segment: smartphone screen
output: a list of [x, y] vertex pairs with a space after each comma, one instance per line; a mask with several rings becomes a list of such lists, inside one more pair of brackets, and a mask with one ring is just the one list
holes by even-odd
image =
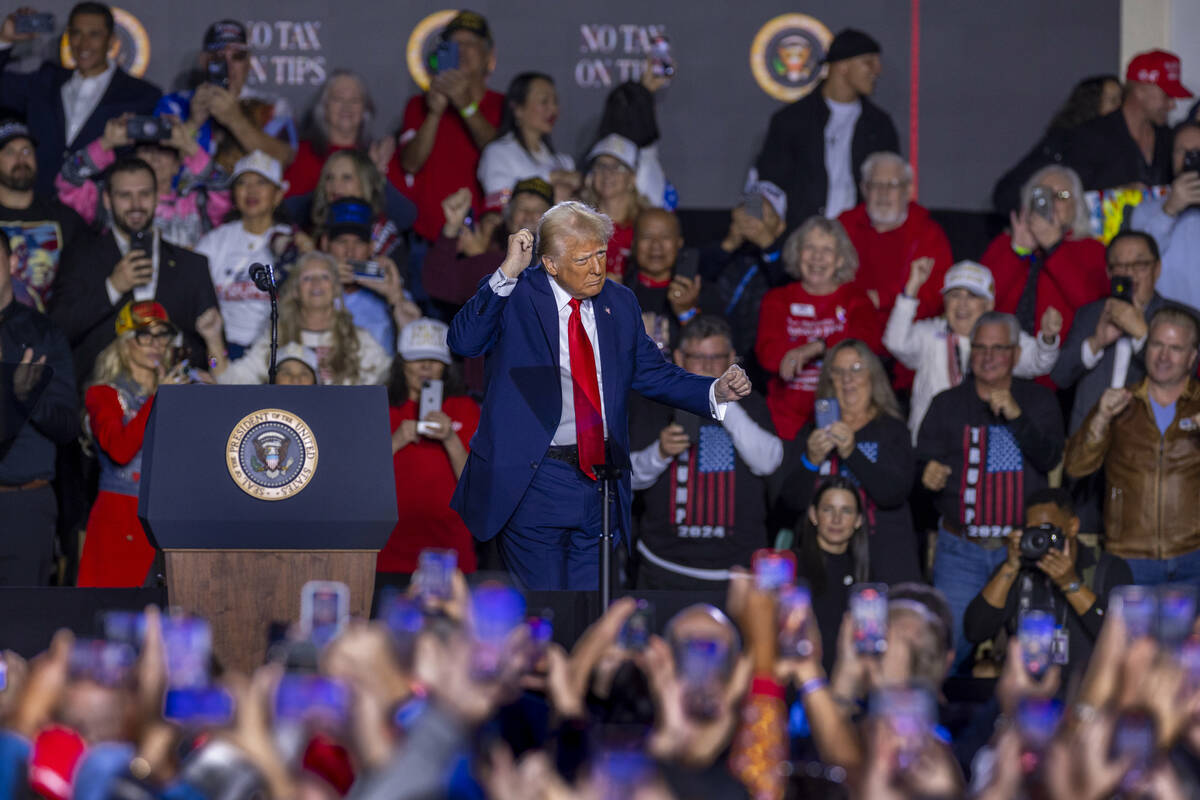
[[1032, 610], [1021, 613], [1018, 624], [1018, 637], [1023, 660], [1026, 668], [1032, 676], [1041, 676], [1053, 662], [1053, 646], [1055, 630], [1055, 621], [1052, 615], [1044, 611]]
[[683, 686], [683, 703], [685, 712], [695, 720], [713, 720], [719, 712], [722, 690], [722, 677], [728, 654], [726, 644], [715, 639], [693, 638], [678, 643], [676, 649], [676, 672]]
[[926, 688], [915, 686], [911, 687], [894, 687], [878, 690], [869, 695], [868, 712], [871, 717], [884, 720], [900, 740], [897, 766], [903, 769], [912, 765], [923, 750], [928, 737], [932, 735], [937, 718], [936, 702], [931, 692]]
[[476, 679], [489, 680], [499, 676], [509, 655], [509, 641], [513, 630], [524, 623], [526, 618], [526, 609], [524, 597], [510, 586], [497, 582], [488, 582], [474, 588], [471, 597], [471, 623], [473, 642], [471, 670]]
[[1054, 735], [1062, 718], [1063, 706], [1061, 701], [1051, 698], [1026, 697], [1021, 699], [1017, 707], [1016, 720], [1018, 731], [1027, 749], [1035, 751], [1042, 751], [1048, 746]]
[[856, 652], [863, 655], [879, 655], [887, 651], [888, 605], [888, 586], [882, 583], [856, 584], [851, 590], [849, 605], [853, 622], [853, 638]]
[[418, 559], [418, 569], [413, 578], [419, 596], [424, 599], [448, 600], [452, 597], [453, 577], [457, 567], [457, 552], [453, 550], [426, 548], [420, 552]]
[[328, 581], [309, 581], [302, 587], [300, 625], [302, 633], [318, 647], [323, 647], [335, 638], [341, 632], [349, 618], [349, 589], [344, 583]]
[[778, 649], [780, 658], [807, 658], [813, 654], [813, 646], [809, 636], [809, 621], [812, 617], [811, 594], [807, 584], [799, 583], [780, 589], [778, 601]]
[[212, 635], [209, 623], [199, 617], [167, 616], [162, 618], [162, 634], [167, 665], [168, 684], [171, 688], [184, 689], [196, 689], [208, 686], [210, 679], [212, 644]]
[[1115, 587], [1110, 593], [1109, 612], [1121, 615], [1130, 639], [1136, 639], [1156, 634], [1157, 606], [1157, 596], [1152, 587], [1131, 585]]
[[796, 572], [796, 559], [794, 553], [788, 550], [777, 550], [769, 548], [762, 548], [754, 552], [752, 559], [752, 565], [755, 575], [756, 585], [759, 590], [774, 592], [791, 585], [795, 582]]
[[1157, 635], [1159, 643], [1169, 652], [1175, 652], [1191, 634], [1196, 617], [1197, 597], [1197, 590], [1195, 586], [1184, 584], [1171, 584], [1158, 587], [1158, 626]]
[[643, 599], [638, 599], [634, 610], [623, 626], [618, 638], [618, 645], [622, 648], [630, 651], [637, 652], [644, 650], [648, 643], [649, 636], [654, 632], [654, 606], [650, 601]]

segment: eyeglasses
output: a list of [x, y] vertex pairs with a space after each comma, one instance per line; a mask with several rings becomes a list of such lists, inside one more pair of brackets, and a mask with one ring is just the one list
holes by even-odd
[[1013, 345], [993, 345], [971, 344], [971, 350], [973, 354], [995, 356], [1006, 355], [1016, 347]]
[[874, 191], [885, 192], [898, 191], [910, 185], [908, 181], [891, 181], [885, 182], [869, 181], [864, 184], [868, 192]]
[[700, 354], [695, 354], [684, 352], [683, 357], [684, 361], [695, 362], [705, 364], [715, 364], [722, 365], [728, 362], [731, 355], [731, 351], [726, 351], [722, 353], [708, 355]]
[[162, 330], [155, 332], [148, 329], [135, 330], [134, 336], [135, 342], [141, 346], [149, 346], [151, 343], [165, 345], [174, 339], [175, 333], [169, 330]]
[[1156, 262], [1154, 259], [1141, 259], [1141, 260], [1126, 262], [1115, 262], [1109, 264], [1109, 270], [1113, 272], [1121, 271], [1126, 272], [1139, 272], [1143, 273], [1148, 272], [1153, 268]]
[[857, 379], [866, 375], [866, 367], [862, 362], [857, 362], [847, 368], [839, 367], [832, 367], [829, 372], [834, 379], [839, 380]]

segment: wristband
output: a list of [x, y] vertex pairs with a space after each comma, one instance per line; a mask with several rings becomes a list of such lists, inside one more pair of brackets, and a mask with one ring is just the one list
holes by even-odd
[[1019, 246], [1014, 243], [1012, 246], [1012, 250], [1018, 255], [1022, 257], [1028, 257], [1033, 253], [1033, 249]]
[[698, 309], [694, 307], [677, 315], [678, 320], [681, 324], [685, 324], [697, 315]]
[[803, 453], [801, 459], [802, 463], [807, 470], [813, 472], [819, 472], [819, 467], [811, 462], [808, 458], [806, 453]]
[[478, 109], [478, 105], [476, 102], [472, 102], [471, 104], [460, 110], [460, 114], [463, 119], [467, 119], [477, 113]]
[[815, 677], [804, 682], [799, 688], [799, 694], [802, 700], [810, 695], [828, 686], [828, 682], [826, 678], [822, 677]]
[[[218, 358], [214, 356], [210, 356], [208, 359], [208, 364], [210, 369], [215, 369], [218, 363]], [[227, 359], [228, 357], [228, 351], [223, 351], [223, 357]]]

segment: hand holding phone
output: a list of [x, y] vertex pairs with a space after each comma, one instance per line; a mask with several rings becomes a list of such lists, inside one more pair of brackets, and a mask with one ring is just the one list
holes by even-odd
[[31, 12], [33, 13], [18, 13], [13, 16], [14, 30], [15, 34], [49, 34], [54, 32], [55, 26], [55, 15], [51, 13]]
[[839, 403], [836, 397], [816, 398], [814, 405], [814, 418], [815, 424], [818, 429], [827, 429], [834, 423], [841, 420]]
[[623, 625], [618, 637], [618, 646], [632, 652], [641, 652], [647, 646], [649, 638], [654, 629], [654, 606], [650, 601], [640, 598], [636, 600], [634, 611]]
[[725, 643], [717, 640], [697, 637], [676, 643], [676, 673], [683, 686], [683, 705], [686, 715], [697, 720], [713, 720], [719, 715], [722, 696], [722, 678], [728, 662], [728, 649]]
[[428, 422], [427, 418], [430, 413], [442, 410], [443, 402], [444, 382], [440, 380], [428, 380], [423, 383], [419, 400], [417, 429], [418, 435], [429, 436], [437, 436], [437, 428]]
[[302, 588], [300, 626], [302, 635], [313, 642], [318, 648], [323, 647], [333, 640], [345, 626], [349, 618], [349, 590], [345, 583], [329, 581], [308, 581]]
[[1053, 662], [1055, 627], [1054, 617], [1045, 611], [1031, 610], [1021, 613], [1018, 623], [1018, 637], [1023, 661], [1026, 668], [1033, 677], [1040, 678]]
[[860, 655], [878, 656], [887, 651], [888, 612], [888, 586], [882, 583], [855, 584], [851, 589], [849, 603], [853, 624], [853, 639], [856, 653]]
[[526, 621], [526, 609], [524, 597], [512, 587], [498, 582], [490, 581], [476, 587], [472, 593], [470, 603], [473, 646], [471, 661], [471, 674], [478, 681], [490, 681], [499, 677], [512, 654], [510, 644], [513, 631]]
[[427, 604], [431, 601], [443, 602], [451, 599], [453, 592], [453, 580], [457, 565], [457, 551], [445, 549], [426, 548], [420, 552], [418, 559], [418, 568], [412, 579], [419, 598]]
[[937, 719], [936, 701], [928, 689], [917, 686], [894, 687], [877, 690], [870, 695], [868, 706], [868, 716], [885, 721], [900, 741], [897, 757], [897, 767], [905, 770], [917, 761], [934, 729]]
[[791, 550], [777, 550], [770, 548], [762, 548], [755, 551], [752, 557], [752, 567], [755, 574], [756, 585], [759, 591], [776, 592], [786, 587], [794, 584], [796, 575], [796, 556]]
[[1111, 591], [1108, 608], [1110, 613], [1120, 615], [1124, 623], [1129, 640], [1134, 640], [1155, 634], [1158, 611], [1158, 599], [1156, 593], [1152, 587], [1129, 585], [1116, 587]]
[[809, 587], [802, 582], [795, 585], [787, 586], [780, 590], [778, 600], [778, 654], [781, 659], [796, 658], [804, 659], [812, 656], [814, 650], [810, 635], [810, 622], [812, 618], [811, 595]]

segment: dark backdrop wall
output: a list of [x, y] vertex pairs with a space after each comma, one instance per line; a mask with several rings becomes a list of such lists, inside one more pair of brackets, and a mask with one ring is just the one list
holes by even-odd
[[[766, 93], [752, 72], [752, 61], [773, 78], [763, 81], [776, 89], [815, 84], [824, 28], [832, 32], [851, 25], [871, 32], [883, 45], [884, 70], [875, 97], [892, 114], [907, 154], [910, 147], [910, 80], [913, 37], [912, 0], [811, 0], [798, 7], [780, 0], [658, 0], [608, 0], [603, 3], [477, 0], [474, 7], [489, 17], [497, 43], [497, 68], [490, 85], [500, 92], [517, 72], [533, 68], [555, 76], [561, 107], [556, 146], [580, 157], [590, 142], [607, 91], [639, 73], [650, 36], [660, 31], [670, 38], [679, 75], [658, 99], [662, 159], [685, 207], [725, 207], [734, 201], [765, 133], [768, 117], [784, 103]], [[1116, 68], [1119, 42], [1119, 0], [1009, 0], [1003, 4], [924, 0], [919, 3], [919, 176], [922, 202], [935, 207], [985, 208], [992, 181], [1029, 147], [1077, 77]], [[428, 0], [386, 3], [373, 0], [263, 0], [248, 4], [224, 0], [123, 0], [121, 61], [140, 65], [149, 80], [177, 89], [194, 63], [206, 25], [227, 15], [249, 24], [256, 56], [251, 82], [288, 97], [298, 114], [309, 106], [325, 76], [335, 68], [350, 67], [364, 74], [379, 109], [374, 134], [394, 129], [407, 96], [419, 90], [406, 64], [410, 35], [422, 20], [447, 6]], [[58, 39], [20, 46], [24, 67], [32, 68], [40, 57], [59, 57]], [[760, 51], [752, 58], [754, 38], [779, 15], [798, 13], [812, 18], [799, 26], [782, 19], [764, 37]], [[40, 7], [56, 12], [61, 31], [71, 2], [54, 0]]]

